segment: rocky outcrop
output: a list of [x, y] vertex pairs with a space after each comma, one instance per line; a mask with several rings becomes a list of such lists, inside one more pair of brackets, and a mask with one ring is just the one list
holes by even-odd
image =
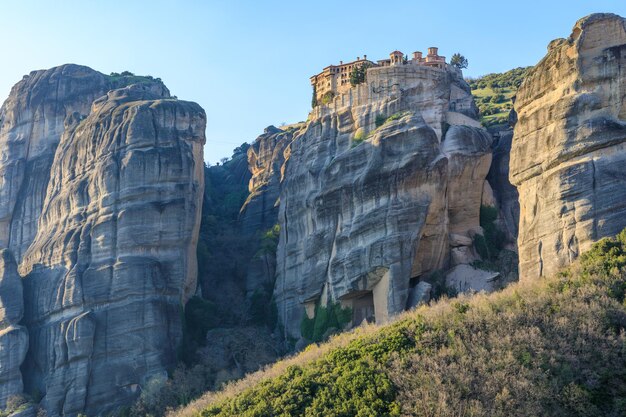
[[196, 250], [203, 186], [202, 148], [204, 143], [205, 114], [198, 104], [174, 100], [161, 82], [149, 78], [129, 77], [130, 86], [109, 91], [110, 87], [124, 85], [124, 79], [105, 76], [85, 67], [70, 65], [32, 74], [16, 86], [3, 108], [0, 132], [2, 159], [0, 193], [2, 197], [3, 244], [21, 255], [18, 262], [23, 281], [24, 318], [20, 323], [28, 328], [30, 346], [22, 369], [26, 392], [43, 395], [41, 406], [52, 416], [84, 413], [97, 416], [129, 402], [151, 377], [163, 374], [176, 362], [176, 349], [182, 335], [181, 308], [196, 287]]
[[278, 222], [278, 214], [280, 203], [280, 193], [285, 171], [285, 162], [289, 156], [289, 146], [294, 136], [305, 124], [295, 124], [279, 128], [270, 125], [252, 144], [247, 152], [249, 169], [252, 176], [249, 183], [249, 195], [241, 210], [240, 217], [242, 232], [251, 239], [260, 240], [254, 246], [254, 253], [249, 262], [246, 280], [246, 290], [248, 297], [256, 293], [264, 293], [270, 299], [276, 273], [276, 253], [275, 246], [268, 242], [264, 235], [273, 233], [272, 229]]
[[35, 236], [55, 152], [65, 128], [64, 124], [65, 118], [75, 112], [82, 115], [88, 114], [94, 100], [106, 93], [111, 86], [109, 78], [102, 74], [89, 68], [75, 65], [66, 65], [52, 69], [32, 72], [15, 85], [0, 111], [0, 247], [9, 248], [19, 262]]
[[306, 310], [312, 313], [315, 303], [340, 302], [353, 308], [356, 322], [371, 315], [366, 311], [374, 311], [377, 322], [385, 322], [389, 316], [405, 309], [411, 288], [433, 271], [447, 267], [450, 256], [449, 233], [460, 234], [469, 240], [469, 230], [478, 228], [482, 192], [491, 159], [491, 136], [475, 121], [476, 114], [469, 88], [456, 69], [442, 70], [404, 65], [367, 70], [368, 81], [335, 98], [332, 104], [319, 106], [312, 111], [307, 124], [291, 141], [280, 198], [280, 240], [277, 257], [277, 278], [274, 294], [287, 335], [299, 337], [300, 320]]
[[494, 195], [496, 205], [499, 209], [499, 225], [500, 229], [506, 232], [507, 241], [513, 243], [517, 241], [520, 211], [519, 204], [519, 197], [517, 188], [510, 183], [509, 178], [510, 154], [513, 137], [513, 130], [507, 130], [496, 133], [493, 149], [493, 160], [487, 178]]
[[28, 331], [19, 324], [23, 317], [24, 307], [22, 281], [17, 271], [17, 265], [10, 251], [3, 249], [0, 253], [0, 408], [4, 410], [8, 399], [12, 396], [21, 394], [23, 389], [22, 377], [20, 367], [26, 355], [28, 348]]
[[520, 210], [519, 238], [520, 272], [522, 279], [531, 279], [550, 274], [572, 261], [595, 241], [603, 237], [615, 235], [626, 226], [626, 178], [623, 167], [626, 162], [626, 21], [619, 16], [608, 14], [595, 14], [577, 21], [569, 38], [556, 40], [550, 43], [547, 55], [530, 71], [518, 92], [515, 106], [518, 120], [515, 127], [511, 153], [510, 180], [519, 190]]
[[260, 230], [267, 230], [276, 224], [278, 215], [280, 188], [284, 173], [284, 164], [289, 152], [285, 155], [287, 147], [291, 142], [295, 133], [303, 126], [299, 125], [292, 125], [282, 129], [272, 126], [268, 126], [262, 135], [255, 140], [248, 150], [248, 165], [252, 176], [249, 183], [249, 195], [241, 210], [242, 231], [250, 236]]

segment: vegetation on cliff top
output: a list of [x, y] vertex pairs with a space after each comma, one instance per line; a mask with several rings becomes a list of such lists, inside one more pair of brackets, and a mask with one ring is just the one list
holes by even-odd
[[574, 265], [552, 278], [515, 284], [498, 293], [446, 300], [405, 314], [394, 323], [383, 327], [369, 325], [335, 337], [325, 344], [311, 346], [297, 356], [280, 362], [265, 371], [253, 374], [219, 392], [210, 392], [191, 406], [170, 415], [187, 416], [406, 416], [413, 415], [436, 416], [616, 416], [626, 414], [626, 339], [624, 331], [626, 324], [626, 230], [614, 239], [606, 239], [598, 243]]
[[115, 88], [121, 88], [133, 84], [158, 83], [164, 84], [160, 78], [156, 78], [152, 76], [148, 75], [143, 76], [137, 75], [129, 71], [124, 71], [120, 73], [113, 72], [108, 76]]
[[476, 78], [468, 78], [467, 81], [471, 87], [473, 96], [480, 111], [481, 119], [482, 124], [487, 127], [504, 124], [508, 124], [508, 116], [510, 111], [513, 107], [512, 99], [521, 84], [526, 73], [531, 67], [519, 67], [503, 73], [496, 73], [490, 74]]

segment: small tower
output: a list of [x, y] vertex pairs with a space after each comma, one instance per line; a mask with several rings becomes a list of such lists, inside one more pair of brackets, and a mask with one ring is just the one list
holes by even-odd
[[402, 65], [404, 57], [404, 54], [400, 51], [396, 50], [390, 53], [390, 61], [391, 65]]
[[428, 50], [428, 56], [438, 56], [438, 48], [436, 47], [429, 47]]
[[413, 52], [413, 60], [418, 62], [422, 60], [423, 59], [423, 55], [421, 51], [415, 51], [417, 52]]

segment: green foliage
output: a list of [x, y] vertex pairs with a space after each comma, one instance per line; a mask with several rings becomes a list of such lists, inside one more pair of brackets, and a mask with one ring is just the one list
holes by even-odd
[[500, 251], [503, 249], [506, 238], [505, 233], [499, 230], [495, 222], [498, 215], [498, 211], [496, 207], [481, 205], [480, 212], [480, 224], [483, 229], [484, 233], [483, 235], [476, 235], [474, 238], [474, 246], [481, 257], [483, 261], [488, 261], [492, 262], [496, 260]]
[[451, 65], [457, 68], [462, 69], [467, 68], [468, 66], [468, 61], [464, 56], [459, 53], [456, 53], [452, 55], [450, 62]]
[[311, 107], [314, 108], [318, 105], [317, 98], [317, 94], [316, 85], [314, 84], [312, 88], [313, 88], [312, 94]]
[[156, 83], [162, 83], [162, 80], [149, 75], [141, 76], [136, 75], [129, 71], [124, 71], [120, 73], [114, 72], [110, 73], [109, 79], [113, 85], [113, 88], [122, 88], [132, 84]]
[[195, 352], [197, 348], [206, 344], [206, 334], [208, 330], [215, 327], [219, 324], [220, 320], [217, 308], [215, 304], [198, 296], [193, 296], [187, 303], [185, 307], [184, 315], [183, 341], [180, 350], [181, 359], [188, 364], [192, 363], [195, 359]]
[[275, 255], [277, 250], [280, 232], [280, 225], [276, 224], [270, 229], [265, 232], [260, 239], [259, 248], [255, 255], [257, 258], [262, 256], [269, 255]]
[[247, 152], [251, 145], [249, 143], [245, 142], [243, 144], [233, 149], [233, 156], [236, 156], [242, 154], [247, 155]]
[[4, 410], [0, 410], [0, 417], [7, 417], [15, 413], [26, 410], [29, 407], [34, 405], [30, 398], [22, 394], [18, 394], [9, 396], [6, 401], [6, 406]]
[[353, 138], [351, 146], [353, 147], [359, 144], [364, 141], [367, 137], [364, 129], [360, 128], [361, 129], [358, 129]]
[[202, 417], [216, 416], [225, 417], [235, 416], [248, 417], [286, 416], [347, 417], [357, 416], [366, 417], [372, 416], [389, 417], [400, 415], [400, 406], [395, 400], [396, 393], [383, 367], [392, 357], [406, 353], [414, 346], [414, 340], [420, 326], [403, 323], [388, 327], [373, 337], [358, 339], [343, 347], [334, 349], [318, 360], [301, 366], [295, 365], [288, 367], [284, 373], [273, 379], [267, 379], [236, 397], [217, 404], [213, 404], [201, 412]]
[[[301, 360], [295, 359], [289, 367], [269, 377], [250, 379], [257, 382], [206, 407], [200, 416], [388, 416], [409, 415], [438, 417], [471, 416], [523, 417], [528, 416], [626, 416], [626, 307], [624, 303], [624, 283], [626, 279], [626, 231], [615, 238], [601, 241], [581, 257], [581, 262], [557, 276], [508, 288], [503, 292], [461, 300], [444, 301], [432, 309], [420, 309], [397, 322], [369, 333], [331, 340], [329, 348], [321, 348], [318, 356], [305, 354]], [[494, 217], [488, 210], [484, 217], [488, 221]]]
[[306, 313], [303, 317], [301, 324], [301, 334], [308, 340], [314, 342], [319, 342], [323, 340], [333, 331], [340, 331], [352, 320], [352, 310], [348, 308], [342, 308], [341, 304], [339, 302], [330, 304], [325, 307], [317, 305], [315, 309], [315, 314], [313, 319], [309, 319]]
[[326, 105], [331, 103], [335, 96], [335, 93], [331, 91], [328, 91], [322, 95], [322, 104]]
[[265, 291], [261, 289], [257, 289], [250, 298], [249, 317], [252, 324], [260, 326], [265, 326], [270, 329], [274, 329], [278, 321], [278, 312], [276, 304], [271, 298], [271, 291]]
[[392, 116], [387, 116], [383, 114], [377, 114], [375, 118], [375, 124], [376, 128], [378, 128], [389, 122], [396, 120], [398, 120], [408, 114], [408, 112], [398, 112], [391, 115]]
[[352, 70], [349, 75], [349, 79], [351, 86], [355, 86], [362, 83], [366, 81], [367, 69], [371, 67], [371, 64], [367, 62], [363, 63], [364, 64], [354, 66]]
[[381, 126], [386, 122], [387, 118], [387, 116], [383, 114], [377, 114], [375, 118], [375, 124], [376, 128], [380, 127]]
[[475, 79], [467, 79], [470, 86], [481, 116], [481, 121], [483, 125], [487, 127], [505, 124], [508, 124], [508, 119], [509, 113], [513, 106], [512, 99], [521, 84], [526, 73], [531, 67], [526, 67], [522, 68], [518, 68], [502, 73], [489, 74]]

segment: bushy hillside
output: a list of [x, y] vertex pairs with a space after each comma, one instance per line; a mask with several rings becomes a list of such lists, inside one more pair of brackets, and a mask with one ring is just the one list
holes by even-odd
[[472, 94], [480, 111], [481, 121], [483, 125], [487, 127], [504, 124], [508, 123], [508, 116], [510, 111], [513, 107], [512, 99], [521, 84], [526, 73], [531, 67], [519, 67], [503, 73], [495, 73], [486, 75], [475, 79], [469, 78], [467, 80], [472, 90]]
[[366, 326], [348, 334], [339, 335], [326, 344], [310, 347], [298, 356], [282, 361], [265, 371], [256, 373], [218, 393], [209, 393], [191, 406], [170, 415], [183, 416], [345, 416], [622, 416], [626, 414], [626, 339], [624, 333], [626, 314], [624, 299], [626, 288], [626, 230], [616, 238], [599, 242], [573, 266], [554, 277], [534, 282], [515, 284], [498, 293], [446, 300], [406, 314], [393, 324], [382, 327]]

